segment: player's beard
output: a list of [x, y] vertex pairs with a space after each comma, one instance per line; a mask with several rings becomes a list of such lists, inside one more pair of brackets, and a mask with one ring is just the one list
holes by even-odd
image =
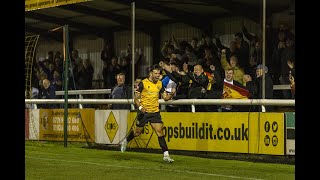
[[159, 81], [159, 76], [158, 78], [156, 77], [154, 77], [152, 78], [154, 83], [157, 83], [158, 79]]

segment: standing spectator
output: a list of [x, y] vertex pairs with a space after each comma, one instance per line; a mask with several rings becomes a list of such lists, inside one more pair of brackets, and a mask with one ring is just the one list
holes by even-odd
[[[233, 75], [234, 77], [234, 70], [231, 68], [225, 70], [225, 75], [223, 87], [223, 99], [248, 99], [248, 98], [250, 94], [248, 90], [239, 82], [235, 80], [234, 81]], [[239, 106], [231, 105], [222, 105], [219, 111], [226, 112], [236, 112], [240, 111], [241, 108]]]
[[[168, 72], [166, 77], [170, 78], [169, 79], [168, 83], [164, 86], [166, 92], [169, 93], [175, 92], [173, 96], [173, 97], [176, 96], [177, 84], [178, 83], [177, 80], [173, 79], [175, 80], [171, 79], [174, 77], [168, 75], [171, 73], [173, 72], [171, 71], [178, 71], [178, 69], [176, 61], [171, 61], [173, 62], [170, 62], [169, 66], [165, 65], [164, 67], [166, 72]], [[169, 104], [167, 105], [166, 106], [166, 111], [169, 112], [178, 112], [179, 110], [179, 106], [175, 105], [171, 105]]]
[[201, 41], [201, 45], [199, 47], [199, 52], [201, 56], [201, 57], [198, 58], [203, 59], [204, 55], [205, 48], [209, 48], [212, 53], [212, 54], [214, 57], [218, 55], [218, 49], [217, 45], [213, 43], [212, 38], [210, 35], [206, 34], [206, 36], [205, 34]]
[[54, 67], [53, 67], [54, 65], [47, 60], [43, 60], [45, 61], [38, 61], [38, 66], [40, 67], [40, 71], [41, 71], [45, 73], [46, 73], [48, 79], [51, 80], [52, 80], [53, 76], [53, 71]]
[[118, 59], [116, 56], [111, 59], [111, 64], [104, 63], [103, 74], [103, 76], [105, 84], [105, 88], [110, 89], [116, 84], [116, 75], [121, 72], [121, 66], [117, 63]]
[[53, 80], [51, 81], [54, 86], [55, 86], [57, 91], [61, 91], [62, 89], [62, 83], [61, 74], [58, 72], [60, 71], [54, 70], [53, 76]]
[[63, 59], [63, 58], [60, 51], [56, 51], [54, 54], [54, 60], [57, 58], [62, 59]]
[[78, 50], [73, 50], [71, 54], [71, 62], [70, 67], [74, 69], [77, 69], [77, 66], [81, 64], [82, 60], [82, 59], [79, 55], [79, 54]]
[[64, 70], [63, 68], [64, 66], [63, 62], [64, 64], [64, 62], [62, 58], [55, 58], [54, 62], [55, 70], [59, 71], [60, 74], [62, 74]]
[[191, 45], [193, 50], [192, 51], [196, 56], [197, 58], [197, 60], [200, 55], [199, 53], [198, 40], [196, 37], [193, 37], [190, 44]]
[[217, 57], [219, 56], [213, 56], [212, 48], [211, 50], [209, 47], [205, 47], [204, 52], [205, 54], [203, 58], [200, 63], [202, 66], [205, 72], [206, 71], [210, 71], [210, 66], [213, 65], [214, 65], [216, 69], [220, 72], [221, 72], [222, 68], [222, 66], [219, 58]]
[[[258, 62], [256, 53], [253, 53], [250, 57], [249, 66], [250, 64], [247, 74], [251, 76], [251, 77], [255, 77], [256, 75], [256, 68], [258, 64], [261, 64], [259, 63]], [[271, 74], [270, 72], [269, 74]]]
[[[132, 88], [126, 84], [125, 75], [126, 74], [120, 73], [116, 75], [117, 84], [112, 88], [111, 93], [109, 98], [112, 99], [128, 99], [132, 98], [132, 92], [131, 90]], [[111, 109], [126, 109], [130, 110], [130, 104], [111, 104]]]
[[134, 90], [137, 90], [138, 88], [139, 83], [143, 80], [140, 78], [136, 78], [134, 82]]
[[[78, 65], [78, 71], [77, 71], [75, 76], [77, 77], [76, 80], [77, 88], [83, 90], [93, 89], [92, 88], [92, 83], [94, 70], [91, 64], [89, 59], [85, 59], [83, 62]], [[84, 96], [83, 94], [83, 98], [90, 98], [91, 96], [92, 95], [85, 94]], [[91, 107], [91, 105], [89, 103], [88, 105], [84, 105], [84, 107]]]
[[243, 67], [241, 68], [246, 69], [249, 65], [249, 46], [248, 42], [246, 42], [243, 38], [243, 36], [241, 32], [235, 34], [235, 38], [234, 39], [236, 43], [236, 46], [239, 50], [239, 56], [238, 58], [240, 67]]
[[[188, 95], [189, 85], [190, 80], [185, 71], [184, 71], [182, 65], [183, 67], [184, 66], [187, 71], [188, 69], [188, 63], [187, 65], [184, 61], [183, 66], [181, 61], [174, 61], [170, 62], [170, 65], [177, 67], [175, 68], [171, 68], [172, 71], [170, 72], [165, 70], [167, 75], [168, 76], [169, 76], [171, 80], [177, 84], [176, 91], [176, 92], [173, 97], [173, 99], [188, 99]], [[190, 105], [178, 105], [179, 109], [179, 112], [190, 112], [191, 110], [191, 109]]]
[[73, 50], [71, 54], [71, 59], [69, 69], [69, 80], [68, 85], [69, 83], [68, 89], [70, 90], [74, 90], [78, 89], [77, 86], [76, 82], [78, 81], [78, 77], [77, 76], [79, 69], [82, 65], [83, 62], [79, 55], [78, 50]]
[[[143, 55], [141, 51], [138, 51], [138, 47], [135, 51], [134, 56], [135, 54], [134, 59], [134, 77], [138, 77], [140, 75], [137, 73], [140, 73], [139, 68], [141, 64], [144, 60], [143, 59]], [[129, 59], [129, 61], [132, 67], [133, 62], [132, 57], [132, 47], [130, 43], [129, 43], [127, 47], [127, 54], [125, 58], [128, 59]]]
[[220, 49], [218, 50], [226, 49], [226, 58], [229, 63], [230, 61], [231, 54], [232, 55], [236, 55], [238, 57], [240, 52], [236, 45], [236, 42], [235, 41], [231, 41], [230, 44], [230, 48], [227, 47], [222, 45], [221, 41], [220, 40], [218, 35], [215, 36], [217, 47]]
[[[208, 99], [220, 99], [222, 95], [223, 89], [223, 83], [220, 71], [213, 65], [210, 65], [210, 70], [204, 73], [208, 76], [209, 83], [208, 84], [208, 85], [205, 98]], [[217, 112], [218, 110], [218, 106], [216, 105], [209, 105], [205, 107], [208, 112]]]
[[[198, 64], [194, 66], [194, 71], [192, 72], [188, 72], [188, 68], [183, 71], [187, 72], [186, 75], [188, 77], [187, 81], [190, 82], [191, 82], [189, 88], [188, 95], [189, 99], [201, 99], [205, 98], [206, 89], [208, 85], [209, 81], [208, 77], [205, 75], [203, 69], [201, 65]], [[195, 111], [198, 112], [206, 112], [206, 108], [205, 105], [196, 105], [195, 107]], [[184, 68], [187, 68], [186, 64], [185, 66], [184, 64]]]
[[[281, 59], [281, 69], [280, 84], [290, 84], [289, 77], [290, 72], [290, 68], [288, 65], [288, 60], [292, 60], [295, 55], [295, 51], [294, 40], [289, 38], [287, 38], [286, 42], [286, 46], [283, 51]], [[290, 90], [284, 90], [282, 91], [284, 99], [290, 99], [292, 96]]]
[[[257, 66], [256, 73], [256, 78], [252, 79], [252, 77], [248, 75], [245, 75], [244, 78], [245, 83], [246, 81], [246, 86], [248, 90], [249, 90], [251, 94], [253, 99], [262, 99], [262, 77], [265, 76], [265, 99], [273, 99], [273, 82], [271, 76], [269, 75], [267, 66], [262, 66], [261, 64]], [[252, 111], [256, 111], [260, 112], [262, 111], [261, 106], [254, 106]], [[265, 110], [269, 112], [273, 110], [273, 107], [271, 106], [267, 106]]]
[[85, 59], [82, 63], [79, 64], [77, 74], [76, 73], [77, 81], [76, 80], [78, 89], [84, 89], [82, 90], [91, 89], [92, 87], [92, 83], [94, 70], [89, 59]]
[[290, 83], [290, 87], [291, 89], [290, 88], [292, 95], [293, 100], [295, 97], [295, 79], [293, 75], [291, 73], [289, 76]]
[[287, 63], [290, 69], [289, 74], [289, 78], [291, 90], [292, 97], [294, 100], [295, 96], [295, 58], [293, 55], [293, 57], [288, 59]]
[[[56, 89], [54, 85], [51, 85], [50, 81], [48, 79], [44, 79], [42, 82], [42, 88], [41, 86], [39, 91], [38, 98], [39, 99], [55, 99], [56, 97], [55, 93]], [[38, 107], [40, 108], [47, 109], [51, 108], [55, 108], [57, 107], [56, 104], [39, 104]]]
[[188, 57], [188, 61], [189, 65], [193, 65], [193, 66], [198, 63], [198, 59], [194, 52], [192, 51], [194, 51], [191, 45], [189, 44], [186, 45], [184, 56], [183, 54], [181, 58]]
[[272, 66], [270, 67], [272, 75], [273, 81], [276, 84], [280, 84], [280, 80], [282, 64], [281, 60], [283, 56], [284, 52], [284, 50], [286, 47], [286, 37], [284, 32], [282, 31], [281, 30], [278, 34], [277, 38], [278, 38], [273, 49], [272, 54]]
[[259, 40], [259, 37], [257, 35], [249, 33], [247, 29], [244, 24], [244, 21], [242, 21], [242, 32], [246, 39], [248, 39], [250, 43], [248, 44], [250, 44], [249, 49], [249, 55], [251, 56], [254, 50], [255, 50], [256, 42], [260, 41]]
[[111, 49], [109, 42], [105, 41], [104, 44], [103, 50], [101, 52], [101, 59], [102, 61], [107, 63], [110, 64], [111, 64], [111, 59], [114, 55]]
[[123, 60], [121, 66], [121, 71], [126, 77], [128, 84], [131, 84], [132, 80], [132, 64], [131, 66], [130, 61], [131, 59], [127, 57], [123, 58]]
[[226, 51], [224, 48], [221, 52], [221, 64], [224, 70], [226, 70], [232, 68], [233, 70], [233, 79], [239, 82], [243, 85], [244, 85], [243, 79], [244, 73], [245, 75], [243, 68], [242, 69], [239, 65], [238, 57], [234, 55], [233, 54], [230, 58], [230, 64], [227, 62], [226, 57]]
[[170, 78], [171, 77], [167, 76], [167, 71], [170, 71], [170, 60], [168, 58], [164, 58], [162, 61], [162, 66], [160, 66], [162, 70], [164, 73], [163, 75], [162, 73], [162, 78], [160, 79], [162, 83], [162, 85], [165, 89], [170, 80]]
[[49, 51], [48, 54], [47, 59], [45, 59], [49, 62], [47, 63], [53, 63], [54, 61], [54, 52], [53, 51]]

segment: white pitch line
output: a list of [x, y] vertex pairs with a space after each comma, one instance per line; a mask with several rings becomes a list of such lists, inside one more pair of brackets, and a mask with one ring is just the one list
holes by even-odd
[[42, 158], [36, 157], [25, 156], [25, 158], [38, 159], [44, 160], [59, 161], [74, 163], [80, 163], [93, 165], [104, 166], [122, 168], [132, 169], [145, 170], [152, 170], [163, 171], [167, 171], [181, 173], [185, 173], [202, 175], [213, 176], [230, 178], [235, 179], [239, 179], [256, 180], [262, 180], [264, 179], [251, 178], [236, 176], [232, 176], [220, 174], [207, 173], [197, 172], [188, 171], [178, 170], [160, 169], [145, 168], [133, 167], [126, 166], [112, 165], [96, 163], [92, 162], [78, 161], [62, 160], [58, 159]]

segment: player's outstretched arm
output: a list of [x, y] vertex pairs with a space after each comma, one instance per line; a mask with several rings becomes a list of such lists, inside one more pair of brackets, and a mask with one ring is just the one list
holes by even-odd
[[166, 101], [170, 100], [171, 98], [172, 100], [173, 95], [174, 95], [176, 90], [174, 89], [173, 88], [172, 92], [169, 93], [165, 91], [161, 94], [163, 99]]

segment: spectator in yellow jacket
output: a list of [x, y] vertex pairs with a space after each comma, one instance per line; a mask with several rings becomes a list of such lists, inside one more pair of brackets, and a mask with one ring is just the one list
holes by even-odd
[[223, 69], [226, 70], [232, 68], [234, 73], [233, 79], [241, 83], [241, 84], [245, 86], [245, 82], [243, 81], [243, 77], [245, 74], [243, 68], [239, 67], [239, 64], [237, 56], [233, 55], [232, 54], [230, 58], [230, 62], [229, 64], [226, 58], [226, 49], [222, 49], [221, 54], [221, 64]]

